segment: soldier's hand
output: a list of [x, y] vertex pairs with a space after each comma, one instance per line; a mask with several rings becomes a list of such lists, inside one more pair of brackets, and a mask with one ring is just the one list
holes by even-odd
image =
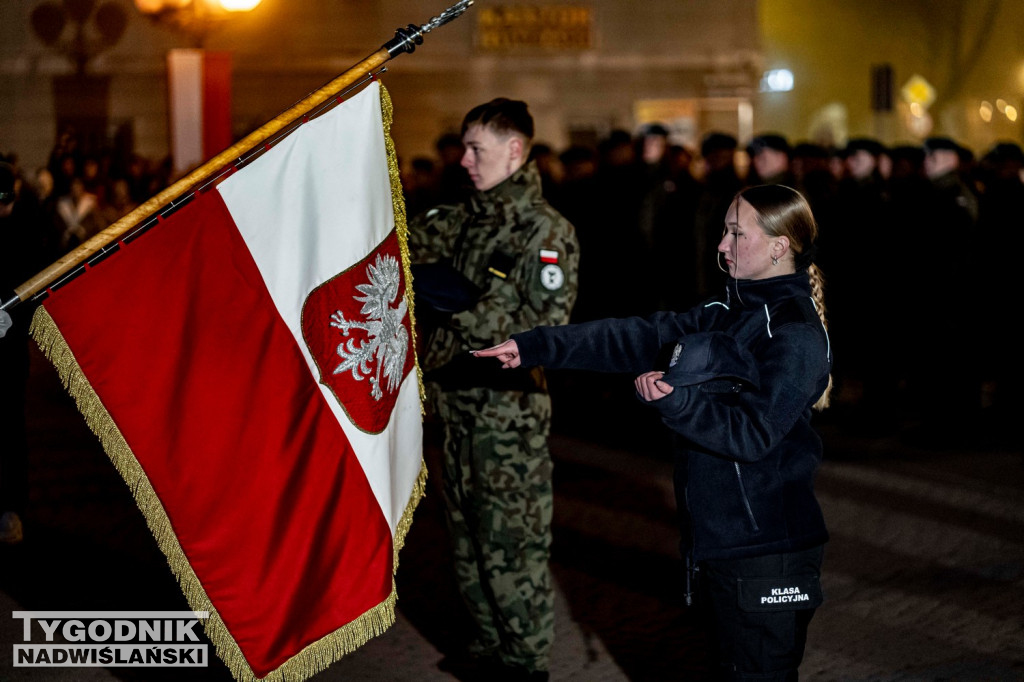
[[470, 352], [476, 357], [494, 357], [503, 363], [502, 368], [516, 368], [520, 366], [521, 360], [517, 343], [514, 340], [510, 339], [500, 344], [483, 350], [475, 350]]
[[665, 397], [674, 391], [674, 387], [661, 380], [665, 372], [653, 371], [641, 375], [635, 379], [636, 390], [645, 401], [654, 401]]

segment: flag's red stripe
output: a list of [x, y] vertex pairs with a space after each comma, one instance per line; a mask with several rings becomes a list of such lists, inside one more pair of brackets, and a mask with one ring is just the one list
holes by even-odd
[[276, 311], [258, 270], [218, 193], [212, 191], [48, 299], [46, 304], [85, 373], [145, 470], [161, 500], [190, 563], [258, 677], [269, 673], [300, 649], [386, 599], [392, 585], [391, 533], [348, 441], [328, 407], [289, 330]]
[[202, 70], [202, 114], [203, 158], [210, 158], [231, 146], [232, 141], [231, 118], [231, 86], [232, 56], [230, 52], [222, 51], [205, 51], [203, 55]]

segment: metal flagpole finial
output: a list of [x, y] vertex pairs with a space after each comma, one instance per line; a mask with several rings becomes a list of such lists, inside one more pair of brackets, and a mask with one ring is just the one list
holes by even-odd
[[474, 0], [461, 0], [445, 10], [439, 15], [432, 18], [425, 24], [418, 27], [412, 24], [396, 30], [396, 36], [382, 47], [393, 57], [400, 53], [412, 53], [417, 45], [422, 44], [424, 34], [455, 19], [462, 14], [473, 4]]
[[434, 17], [420, 28], [426, 33], [453, 20], [462, 14], [473, 4], [473, 0], [461, 0], [445, 10], [438, 16]]

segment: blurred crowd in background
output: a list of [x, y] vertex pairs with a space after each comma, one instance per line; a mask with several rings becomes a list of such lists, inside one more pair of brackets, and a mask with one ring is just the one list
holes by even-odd
[[12, 164], [19, 177], [19, 201], [36, 204], [42, 219], [37, 236], [47, 256], [54, 260], [116, 221], [171, 183], [171, 158], [152, 160], [134, 153], [116, 151], [112, 149], [85, 149], [73, 129], [68, 129], [59, 136], [45, 165], [33, 168], [24, 168], [16, 151], [0, 149], [0, 159]]
[[[674, 142], [665, 125], [650, 124], [634, 134], [616, 130], [595, 145], [556, 150], [540, 142], [530, 152], [542, 175], [547, 199], [575, 225], [581, 248], [579, 297], [572, 317], [577, 321], [613, 316], [646, 315], [657, 310], [685, 310], [718, 291], [725, 278], [716, 262], [726, 211], [736, 193], [746, 185], [782, 183], [800, 190], [810, 202], [820, 227], [816, 259], [826, 278], [826, 302], [834, 353], [838, 411], [866, 431], [885, 433], [911, 422], [931, 445], [987, 436], [1010, 427], [1020, 408], [1021, 361], [1016, 349], [1011, 297], [1024, 225], [1024, 151], [1014, 142], [999, 143], [979, 156], [949, 137], [934, 137], [917, 144], [887, 146], [872, 138], [852, 138], [843, 148], [828, 148], [766, 131], [743, 147], [730, 133], [709, 132], [696, 150]], [[404, 184], [409, 215], [456, 199], [468, 189], [459, 163], [463, 149], [457, 134], [438, 138], [435, 158], [415, 158], [405, 165]], [[561, 408], [561, 418], [593, 430], [604, 410], [630, 409], [628, 382], [574, 375], [568, 382], [588, 384]]]
[[[935, 137], [918, 144], [889, 147], [871, 138], [855, 138], [839, 149], [788, 140], [780, 134], [760, 133], [745, 148], [728, 132], [708, 132], [697, 149], [675, 143], [666, 127], [651, 123], [634, 134], [617, 129], [593, 146], [573, 146], [559, 151], [542, 142], [530, 151], [542, 175], [546, 198], [574, 224], [581, 247], [579, 292], [574, 321], [686, 309], [718, 291], [724, 279], [716, 258], [727, 208], [742, 186], [778, 182], [799, 189], [808, 198], [820, 226], [816, 261], [824, 272], [839, 405], [853, 407], [862, 426], [881, 429], [916, 418], [934, 438], [976, 434], [980, 419], [1005, 425], [1020, 408], [1021, 361], [1015, 347], [1011, 300], [1024, 223], [1024, 153], [1017, 143], [1003, 142], [978, 155], [949, 138]], [[58, 138], [45, 167], [22, 168], [15, 152], [4, 154], [19, 176], [19, 201], [37, 206], [34, 239], [50, 263], [173, 183], [171, 159], [148, 159], [132, 153], [82, 150], [72, 130]], [[460, 163], [463, 150], [459, 135], [447, 134], [436, 139], [436, 156], [401, 159], [408, 215], [457, 200], [472, 188]]]

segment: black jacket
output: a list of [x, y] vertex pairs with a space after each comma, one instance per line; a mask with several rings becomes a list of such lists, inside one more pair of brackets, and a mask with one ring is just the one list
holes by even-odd
[[831, 367], [830, 342], [812, 302], [808, 275], [804, 272], [757, 281], [729, 279], [725, 294], [683, 313], [661, 312], [647, 318], [611, 319], [560, 327], [542, 327], [514, 336], [524, 365], [640, 374], [657, 368], [666, 371], [664, 380], [676, 387], [671, 395], [651, 403], [678, 437], [675, 481], [685, 549], [694, 560], [747, 557], [806, 549], [823, 544], [828, 538], [822, 514], [813, 491], [813, 481], [822, 456], [822, 441], [810, 425], [811, 408], [826, 388]]

